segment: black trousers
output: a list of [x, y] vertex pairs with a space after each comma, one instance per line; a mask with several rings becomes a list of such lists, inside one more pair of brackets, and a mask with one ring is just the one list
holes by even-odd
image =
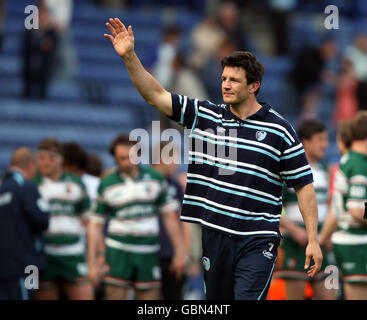
[[206, 296], [208, 300], [264, 300], [266, 299], [277, 257], [277, 251], [280, 241], [280, 236], [258, 236], [236, 237], [217, 231], [203, 227], [202, 230], [203, 252], [204, 278], [205, 282]]

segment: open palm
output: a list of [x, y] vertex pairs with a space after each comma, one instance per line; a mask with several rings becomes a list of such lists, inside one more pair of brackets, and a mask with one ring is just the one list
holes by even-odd
[[134, 37], [131, 25], [126, 29], [125, 25], [117, 18], [113, 19], [109, 18], [110, 23], [106, 23], [106, 25], [110, 31], [112, 35], [104, 34], [105, 37], [110, 40], [113, 45], [116, 52], [122, 57], [124, 57], [134, 51]]

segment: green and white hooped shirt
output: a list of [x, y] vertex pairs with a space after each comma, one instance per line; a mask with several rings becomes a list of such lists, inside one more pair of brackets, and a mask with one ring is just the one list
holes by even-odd
[[[314, 183], [313, 183], [316, 195], [318, 206], [318, 218], [319, 224], [321, 224], [325, 221], [328, 211], [329, 189], [329, 173], [326, 166], [319, 162], [310, 165], [314, 179]], [[304, 224], [303, 219], [301, 213], [299, 209], [297, 197], [295, 190], [292, 188], [288, 188], [284, 186], [282, 198], [283, 206], [285, 213], [285, 217], [289, 220], [298, 224]]]
[[167, 194], [167, 183], [163, 176], [152, 168], [139, 167], [139, 171], [138, 176], [134, 178], [123, 176], [116, 171], [104, 178], [99, 185], [97, 198], [93, 206], [93, 212], [89, 220], [104, 224], [108, 216], [109, 220], [106, 241], [106, 246], [114, 248], [136, 253], [151, 253], [159, 251], [159, 231], [158, 214], [163, 213], [177, 209], [177, 202], [169, 198]]
[[339, 231], [334, 233], [332, 239], [333, 243], [348, 244], [367, 244], [367, 224], [354, 219], [348, 210], [353, 208], [364, 209], [367, 201], [367, 156], [353, 151], [350, 151], [341, 158], [339, 168], [335, 176], [335, 192], [333, 198], [335, 213], [338, 220], [338, 225]]
[[82, 222], [82, 218], [88, 214], [90, 209], [90, 201], [83, 183], [79, 177], [73, 174], [64, 172], [57, 181], [51, 179], [40, 175], [35, 178], [35, 181], [38, 185], [39, 191], [43, 199], [47, 201], [49, 205], [50, 221], [48, 230], [44, 233], [45, 249], [46, 253], [52, 255], [80, 255], [85, 254], [85, 228]]

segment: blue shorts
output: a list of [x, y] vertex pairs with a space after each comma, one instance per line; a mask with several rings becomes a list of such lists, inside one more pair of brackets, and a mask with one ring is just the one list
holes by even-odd
[[264, 300], [266, 299], [277, 256], [277, 251], [280, 241], [281, 236], [259, 236], [237, 237], [203, 227], [202, 230], [203, 255], [204, 278], [205, 282], [206, 296], [207, 300]]

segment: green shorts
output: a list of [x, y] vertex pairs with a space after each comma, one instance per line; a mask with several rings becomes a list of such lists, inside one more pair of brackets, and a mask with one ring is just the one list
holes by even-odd
[[[288, 279], [302, 280], [307, 281], [311, 281], [307, 274], [307, 270], [304, 269], [305, 259], [306, 246], [301, 247], [288, 235], [284, 235], [280, 246], [284, 251], [284, 260], [283, 264], [280, 269], [277, 273], [277, 278]], [[319, 272], [313, 279], [313, 281], [319, 281], [325, 279], [328, 275], [324, 271], [327, 266], [333, 264], [334, 260], [332, 252], [323, 249], [323, 260], [321, 268]], [[313, 263], [311, 260], [311, 265]]]
[[47, 255], [47, 264], [45, 272], [40, 276], [40, 288], [45, 288], [49, 286], [54, 282], [66, 282], [78, 284], [84, 283], [88, 281], [87, 277], [88, 273], [88, 267], [86, 261], [85, 255], [74, 255], [70, 256], [62, 255]]
[[367, 245], [366, 241], [367, 235], [360, 236], [356, 235], [348, 235], [344, 232], [335, 232], [332, 238], [333, 245], [336, 263], [343, 277], [344, 282], [353, 283], [367, 283]]
[[161, 271], [159, 261], [159, 252], [149, 253], [134, 253], [115, 248], [112, 248], [106, 245], [106, 262], [109, 268], [109, 272], [105, 277], [105, 282], [106, 284], [124, 287], [134, 287], [141, 290], [152, 289], [161, 287]]

